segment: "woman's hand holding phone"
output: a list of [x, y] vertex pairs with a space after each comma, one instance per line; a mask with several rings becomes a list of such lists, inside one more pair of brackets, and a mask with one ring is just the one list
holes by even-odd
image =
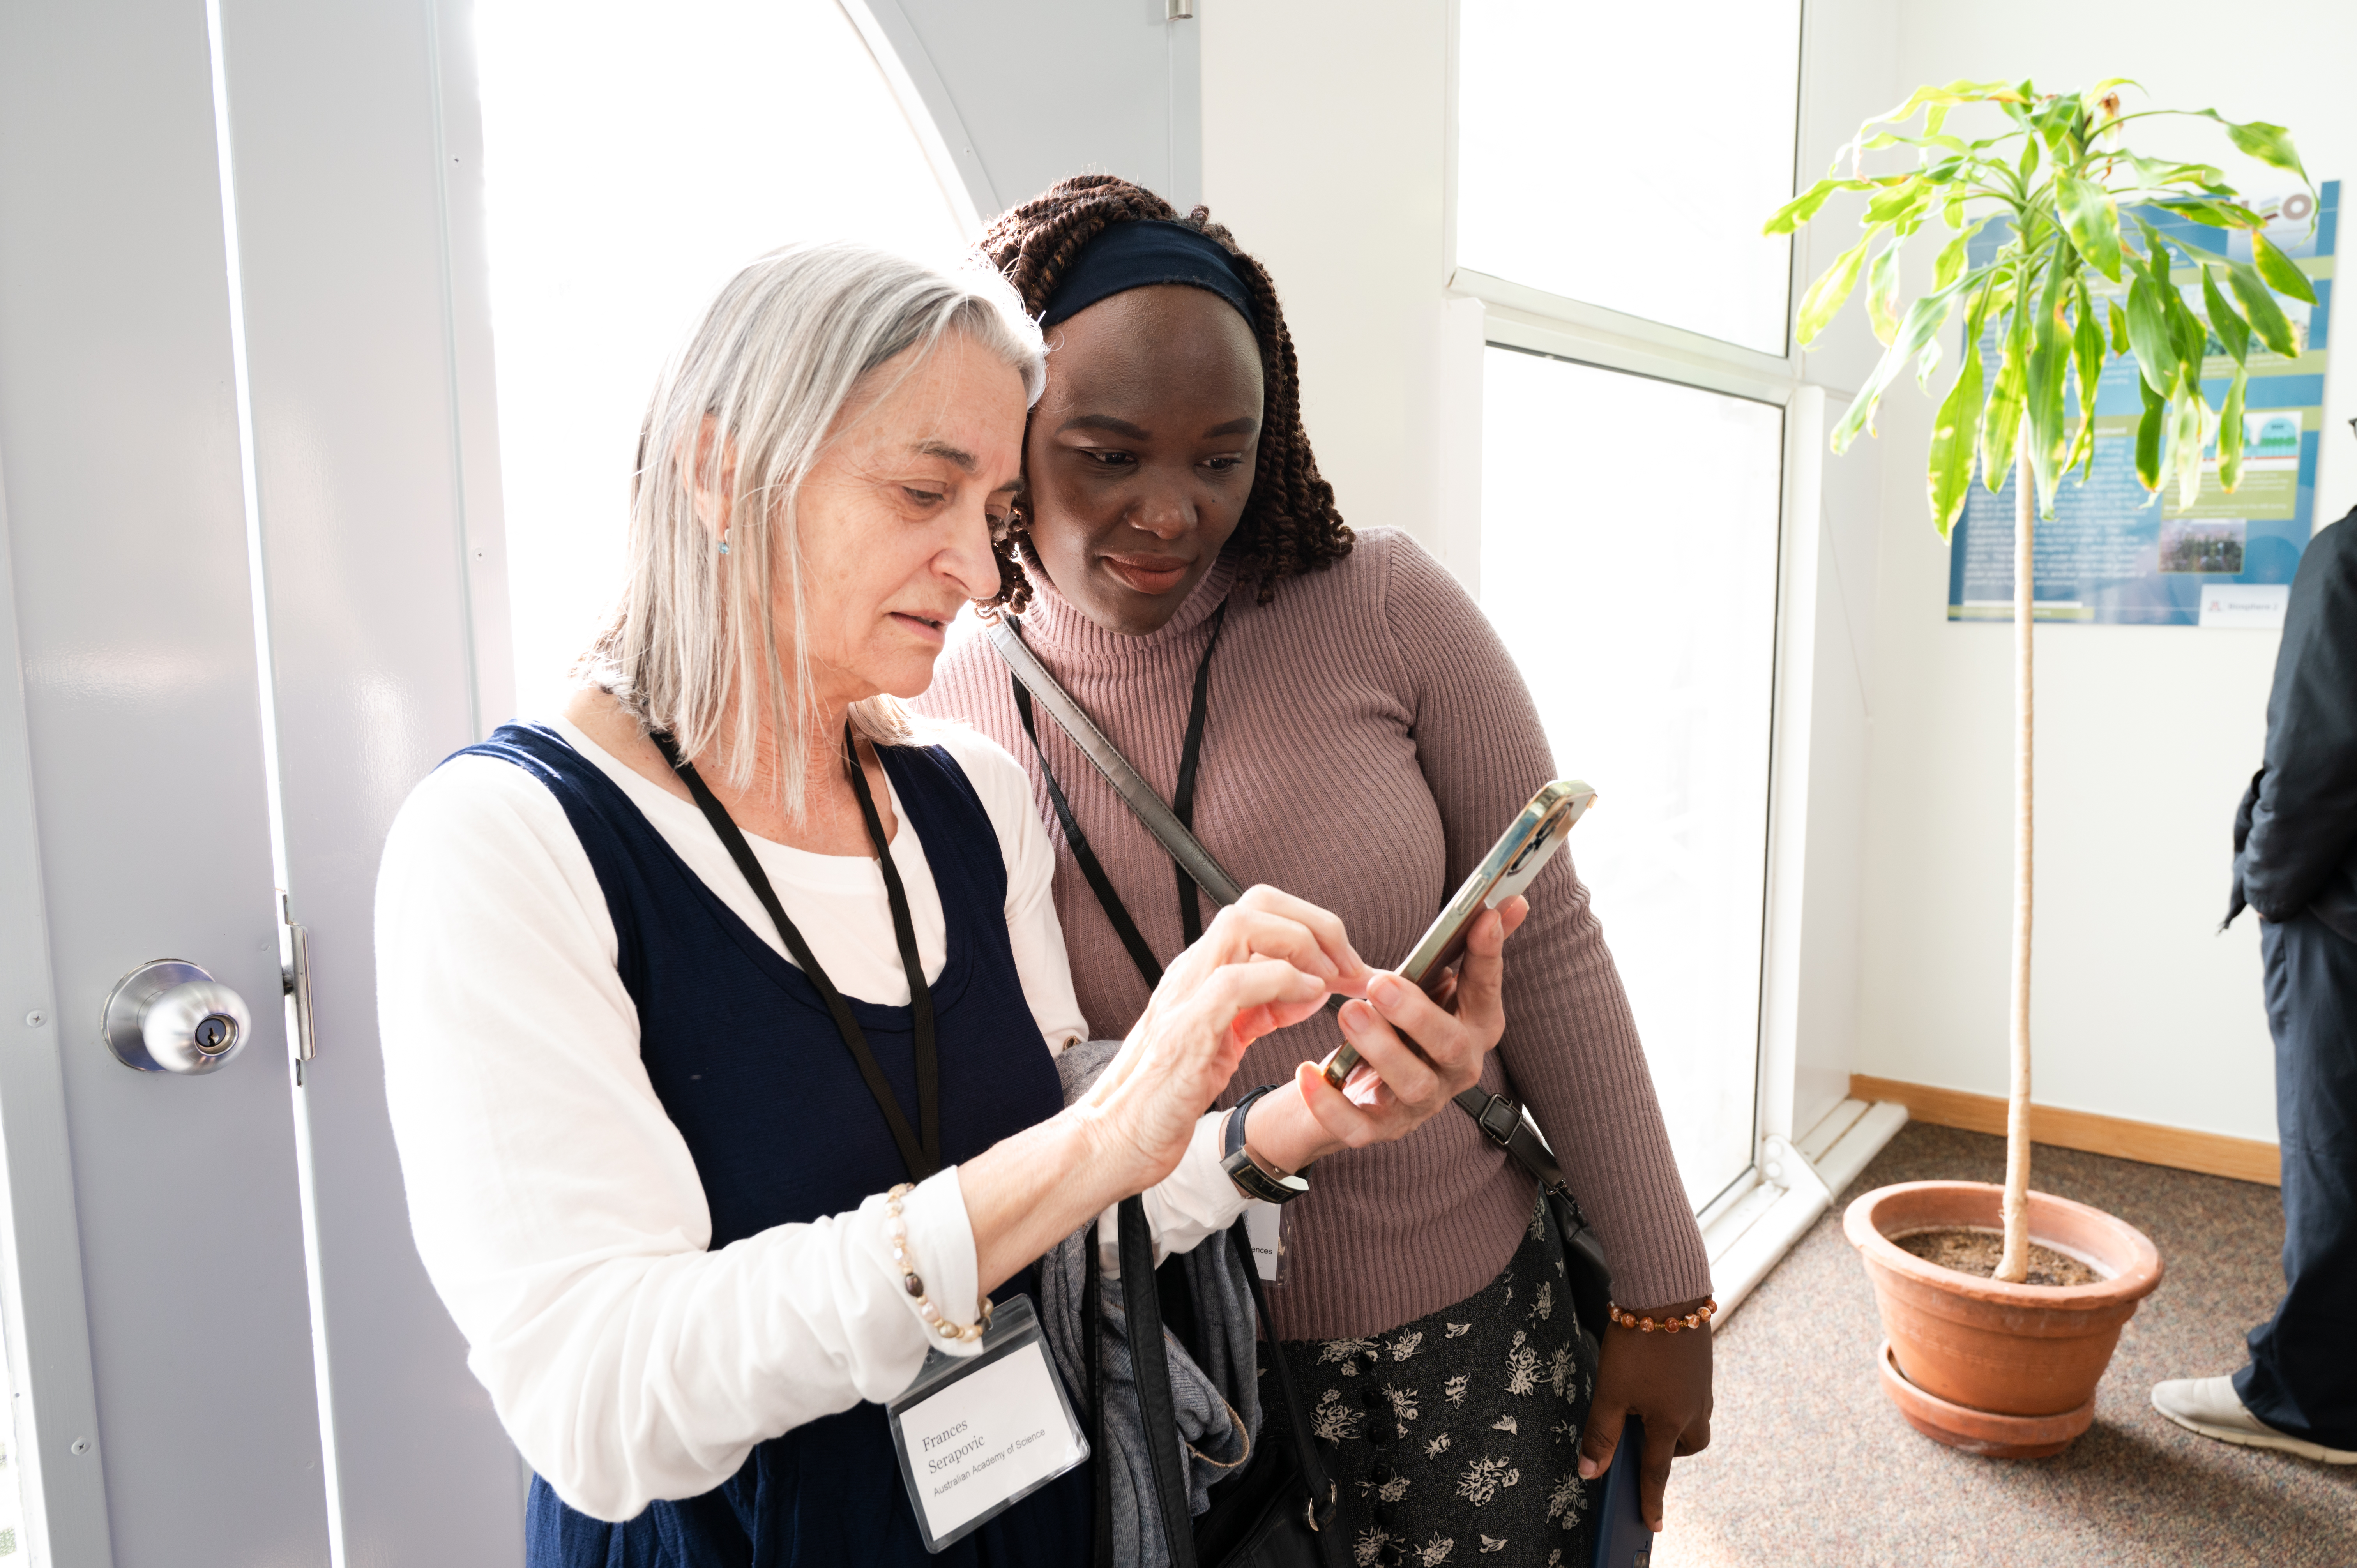
[[1485, 1057], [1503, 1035], [1503, 941], [1527, 915], [1527, 903], [1517, 896], [1479, 917], [1470, 929], [1464, 960], [1437, 1001], [1395, 974], [1377, 972], [1365, 984], [1365, 999], [1347, 1002], [1338, 1018], [1347, 1036], [1373, 1072], [1373, 1082], [1362, 1077], [1348, 1095], [1329, 1084], [1314, 1060], [1298, 1065], [1293, 1094], [1273, 1094], [1254, 1104], [1246, 1127], [1246, 1144], [1254, 1155], [1282, 1170], [1296, 1171], [1329, 1153], [1401, 1138], [1448, 1106], [1455, 1095], [1478, 1081]]

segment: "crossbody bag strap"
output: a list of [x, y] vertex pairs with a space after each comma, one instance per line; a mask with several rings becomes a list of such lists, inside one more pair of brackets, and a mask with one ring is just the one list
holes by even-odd
[[1196, 1568], [1193, 1530], [1186, 1474], [1170, 1380], [1150, 1230], [1141, 1197], [1124, 1197], [1118, 1208], [1118, 1246], [1128, 1342], [1158, 1509], [1174, 1568]]
[[1092, 1455], [1092, 1563], [1095, 1568], [1114, 1568], [1111, 1477], [1113, 1468], [1106, 1441], [1106, 1419], [1104, 1353], [1102, 1333], [1102, 1288], [1099, 1248], [1101, 1221], [1092, 1221], [1086, 1230], [1082, 1340], [1086, 1377], [1086, 1397], [1090, 1412], [1089, 1440]]
[[1321, 1531], [1332, 1518], [1339, 1492], [1317, 1449], [1305, 1402], [1275, 1331], [1265, 1290], [1241, 1222], [1231, 1226], [1227, 1233], [1250, 1288], [1259, 1322], [1267, 1331], [1270, 1365], [1285, 1404], [1297, 1463], [1307, 1492], [1305, 1517], [1313, 1531]]
[[1234, 904], [1244, 889], [1231, 877], [1127, 759], [1028, 650], [1009, 616], [985, 623], [992, 645], [1015, 676], [1179, 865], [1220, 905]]

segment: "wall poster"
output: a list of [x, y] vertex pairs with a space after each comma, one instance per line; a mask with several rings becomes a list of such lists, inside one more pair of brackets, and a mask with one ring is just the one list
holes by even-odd
[[[2293, 360], [2272, 354], [2254, 338], [2248, 361], [2244, 472], [2237, 491], [2227, 495], [2216, 482], [2214, 437], [2196, 504], [2179, 512], [2174, 484], [2165, 483], [2158, 499], [2142, 490], [2134, 469], [2134, 435], [2142, 406], [2134, 364], [2125, 355], [2109, 360], [2098, 384], [2093, 459], [2083, 483], [2074, 472], [2058, 486], [2052, 519], [2039, 521], [2035, 539], [2037, 618], [2090, 623], [2250, 628], [2279, 628], [2293, 574], [2312, 531], [2335, 252], [2339, 181], [2327, 181], [2312, 205], [2305, 190], [2286, 198], [2266, 233], [2314, 284], [2315, 306], [2278, 295], [2303, 351]], [[2012, 621], [2015, 477], [2000, 491], [1993, 495], [1976, 478], [1953, 534], [1948, 612], [1950, 620]], [[2168, 211], [2136, 209], [2167, 236], [2248, 263], [2252, 257], [2248, 234], [2200, 226]], [[2225, 400], [2233, 363], [2212, 335], [2202, 385], [2213, 415]], [[1969, 243], [1970, 265], [1989, 261], [2008, 235], [2001, 223], [1991, 223]], [[2172, 275], [2197, 317], [2206, 318], [2197, 274], [2180, 264]], [[1997, 362], [1995, 329], [1983, 343], [1986, 363]], [[2094, 279], [2099, 296], [2111, 286]]]

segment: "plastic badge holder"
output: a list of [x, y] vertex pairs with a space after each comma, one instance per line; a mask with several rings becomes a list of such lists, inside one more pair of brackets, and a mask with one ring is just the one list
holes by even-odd
[[1247, 1240], [1257, 1275], [1265, 1284], [1281, 1285], [1286, 1282], [1289, 1250], [1284, 1237], [1286, 1206], [1255, 1202], [1247, 1205], [1244, 1210]]
[[896, 1455], [927, 1551], [937, 1553], [1089, 1457], [1089, 1447], [1050, 1358], [1029, 1296], [1017, 1294], [996, 1307], [979, 1356], [959, 1359], [931, 1348], [914, 1381], [886, 1406]]

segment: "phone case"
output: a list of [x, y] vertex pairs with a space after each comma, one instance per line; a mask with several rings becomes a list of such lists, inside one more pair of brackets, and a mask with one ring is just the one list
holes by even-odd
[[1644, 1431], [1641, 1419], [1632, 1413], [1627, 1417], [1611, 1466], [1604, 1479], [1604, 1496], [1594, 1520], [1594, 1568], [1649, 1568], [1652, 1536], [1642, 1519], [1640, 1485]]
[[[1541, 788], [1458, 890], [1395, 972], [1431, 993], [1462, 955], [1470, 924], [1477, 914], [1521, 893], [1540, 873], [1597, 795], [1584, 780], [1557, 779]], [[1321, 1070], [1331, 1086], [1340, 1090], [1361, 1062], [1356, 1048], [1346, 1042], [1323, 1065]]]

